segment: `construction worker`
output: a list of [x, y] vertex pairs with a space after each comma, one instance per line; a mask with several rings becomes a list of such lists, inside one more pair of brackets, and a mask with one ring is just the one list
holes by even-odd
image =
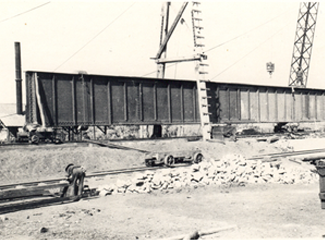
[[296, 79], [297, 85], [301, 85], [301, 86], [305, 85], [303, 83], [303, 70], [302, 72], [300, 65], [297, 70], [296, 77]]

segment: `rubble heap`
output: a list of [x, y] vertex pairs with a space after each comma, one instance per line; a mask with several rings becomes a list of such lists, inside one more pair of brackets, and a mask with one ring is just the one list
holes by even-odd
[[260, 184], [269, 183], [292, 184], [300, 183], [305, 184], [314, 183], [318, 181], [318, 175], [315, 170], [315, 167], [306, 163], [300, 163], [286, 164], [289, 160], [287, 159], [269, 162], [247, 160], [243, 157], [238, 155], [230, 155], [218, 160], [208, 161], [206, 160], [198, 164], [194, 164], [190, 167], [160, 169], [155, 171], [147, 171], [142, 173], [138, 173], [129, 179], [125, 180], [119, 180], [114, 184], [100, 187], [100, 195], [131, 193], [149, 193], [153, 191], [161, 191], [169, 189], [178, 189], [184, 187], [215, 184], [220, 185], [224, 184], [245, 186], [247, 184]]

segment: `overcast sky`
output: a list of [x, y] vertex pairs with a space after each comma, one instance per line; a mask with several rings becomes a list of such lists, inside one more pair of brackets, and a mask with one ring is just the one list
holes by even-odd
[[[47, 1], [0, 1], [1, 16], [0, 21], [0, 67], [0, 103], [15, 103], [15, 61], [14, 42], [20, 42], [22, 55], [22, 71], [30, 70], [52, 72], [73, 73], [84, 71], [91, 74], [156, 77], [156, 62], [150, 59], [156, 55], [159, 45], [162, 2], [158, 1]], [[253, 2], [243, 1], [202, 1], [204, 33], [209, 64], [209, 79], [213, 81], [283, 86], [288, 85], [294, 38], [299, 7], [299, 1], [257, 1]], [[323, 5], [320, 6], [307, 88], [325, 88], [324, 72], [325, 53], [325, 17]], [[190, 3], [183, 17], [185, 21], [177, 27], [168, 47], [168, 56], [187, 56], [193, 53], [192, 27], [190, 19]], [[170, 65], [167, 69], [167, 78], [195, 79], [193, 62]], [[173, 1], [171, 7], [171, 17], [174, 18], [182, 3]], [[275, 72], [270, 76], [266, 70], [266, 62], [275, 62]], [[23, 73], [23, 86], [25, 86], [25, 77]]]

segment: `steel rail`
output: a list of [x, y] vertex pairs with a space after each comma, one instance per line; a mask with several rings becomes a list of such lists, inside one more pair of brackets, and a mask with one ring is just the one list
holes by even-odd
[[[77, 147], [81, 145], [92, 144], [104, 145], [105, 143], [104, 142], [100, 142], [98, 141], [97, 143], [87, 140], [82, 140], [80, 141], [66, 141], [58, 144], [52, 143], [45, 143], [41, 142], [37, 144], [33, 144], [26, 142], [19, 142], [0, 144], [0, 150], [3, 149], [10, 149], [10, 147], [15, 147], [14, 149], [37, 148], [45, 148], [47, 147], [56, 148]], [[150, 138], [145, 138], [123, 139], [107, 139], [107, 144], [112, 142], [112, 145], [117, 142], [127, 142], [138, 141], [142, 142], [147, 141], [159, 141], [178, 140], [182, 139], [190, 141], [198, 141], [203, 138], [201, 137], [203, 136], [182, 136], [178, 137], [172, 137]], [[122, 149], [124, 146], [120, 145]]]
[[316, 153], [325, 152], [325, 148], [323, 149], [316, 149], [304, 150], [296, 151], [281, 153], [274, 153], [266, 154], [255, 156], [249, 159], [251, 160], [255, 160], [267, 158], [285, 157], [290, 156], [303, 155], [307, 154]]
[[59, 148], [78, 147], [88, 144], [89, 143], [81, 141], [77, 141], [75, 142], [67, 142], [58, 144], [50, 143], [41, 143], [37, 144], [23, 143], [14, 143], [4, 144], [0, 144], [0, 150], [9, 150], [28, 149], [32, 149], [30, 150], [37, 148], [37, 149], [50, 148], [54, 148], [52, 149]]
[[154, 170], [171, 169], [183, 167], [186, 167], [192, 165], [191, 163], [184, 163], [182, 164], [178, 164], [171, 167], [142, 167], [138, 168], [122, 169], [118, 170], [102, 171], [94, 172], [86, 175], [86, 178], [94, 177], [98, 176], [107, 175], [119, 174], [135, 172], [148, 171]]
[[[0, 203], [0, 214], [4, 214], [18, 211], [23, 210], [36, 208], [50, 206], [55, 205], [66, 204], [71, 203], [76, 201], [75, 196], [71, 197], [63, 197], [37, 196], [39, 197], [31, 198], [21, 198], [20, 200], [11, 202], [9, 201]], [[90, 196], [86, 194], [80, 195], [80, 199], [84, 199], [96, 197], [97, 196]]]
[[[134, 172], [149, 171], [166, 169], [170, 169], [182, 167], [186, 167], [191, 165], [191, 163], [184, 163], [182, 164], [178, 164], [171, 167], [163, 167], [159, 166], [153, 167], [140, 167], [124, 169], [119, 169], [103, 171], [91, 172], [88, 174], [86, 174], [85, 178], [89, 178], [99, 176], [128, 173]], [[47, 179], [38, 181], [24, 182], [13, 184], [0, 185], [0, 191], [5, 189], [12, 188], [19, 186], [25, 186], [23, 187], [34, 186], [40, 184], [47, 184], [54, 183], [62, 181], [66, 181], [66, 178], [57, 178], [55, 179]]]

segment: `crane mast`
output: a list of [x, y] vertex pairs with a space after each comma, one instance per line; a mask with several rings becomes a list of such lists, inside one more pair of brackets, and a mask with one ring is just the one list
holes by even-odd
[[171, 63], [175, 63], [193, 61], [195, 62], [195, 70], [197, 85], [198, 106], [200, 114], [201, 127], [203, 139], [206, 140], [211, 138], [211, 133], [210, 116], [208, 98], [210, 98], [209, 94], [209, 90], [206, 86], [208, 71], [207, 56], [204, 52], [204, 46], [205, 48], [203, 32], [201, 2], [198, 0], [193, 0], [192, 3], [191, 13], [193, 36], [194, 43], [193, 48], [194, 54], [188, 56], [167, 58], [167, 45], [177, 25], [181, 20], [183, 14], [187, 6], [190, 5], [189, 2], [184, 2], [178, 12], [171, 26], [169, 28], [169, 14], [170, 2], [164, 3], [162, 10], [162, 15], [161, 30], [159, 50], [154, 58], [157, 64], [157, 78], [164, 78], [165, 76], [166, 64]]
[[319, 6], [319, 2], [302, 2], [300, 5], [295, 36], [293, 52], [292, 60], [291, 64], [289, 82], [289, 86], [296, 87], [301, 87], [305, 88], [307, 86], [308, 74], [310, 66], [313, 42], [315, 31], [317, 15]]

